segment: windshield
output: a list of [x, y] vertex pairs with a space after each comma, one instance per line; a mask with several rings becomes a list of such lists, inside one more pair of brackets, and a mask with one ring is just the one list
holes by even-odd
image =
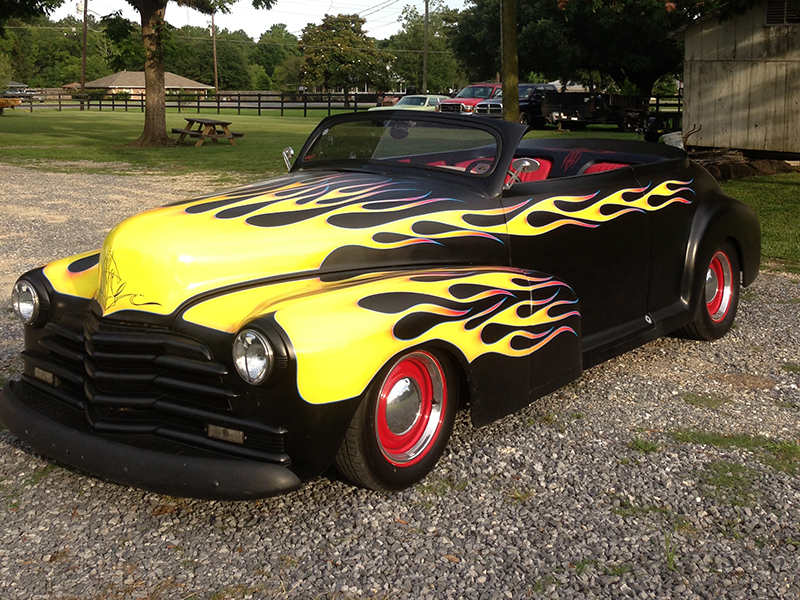
[[388, 119], [377, 117], [344, 122], [323, 129], [301, 160], [303, 167], [356, 167], [365, 163], [378, 164], [392, 163], [396, 166], [429, 168], [460, 172], [474, 176], [483, 176], [492, 173], [499, 149], [499, 144], [493, 133], [477, 126], [398, 118]]
[[[531, 96], [535, 89], [535, 86], [521, 86], [518, 88], [519, 98], [520, 100], [524, 100]], [[502, 90], [498, 90], [493, 99], [502, 99]], [[456, 97], [465, 97], [460, 94]]]
[[407, 96], [400, 99], [397, 103], [397, 105], [418, 106], [425, 106], [425, 98], [420, 96]]
[[492, 86], [468, 86], [459, 92], [456, 97], [459, 98], [481, 98], [486, 99], [490, 98], [494, 89]]

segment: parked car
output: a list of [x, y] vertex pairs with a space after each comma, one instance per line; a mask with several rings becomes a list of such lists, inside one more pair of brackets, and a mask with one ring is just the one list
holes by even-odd
[[732, 328], [741, 286], [751, 284], [759, 271], [760, 237], [757, 219], [747, 206], [723, 193], [716, 181], [681, 150], [660, 144], [594, 139], [522, 139], [528, 128], [516, 123], [418, 111], [398, 110], [332, 116], [319, 123], [293, 163], [287, 147], [288, 175], [156, 208], [122, 222], [109, 233], [101, 249], [55, 261], [22, 275], [13, 288], [12, 304], [25, 329], [22, 379], [7, 383], [0, 394], [0, 421], [19, 439], [59, 462], [120, 483], [170, 495], [225, 499], [257, 498], [291, 491], [335, 465], [352, 483], [375, 489], [399, 489], [416, 483], [434, 468], [448, 442], [458, 408], [468, 410], [476, 427], [488, 424], [580, 377], [582, 370], [670, 332], [711, 341]]
[[469, 85], [459, 91], [455, 97], [442, 101], [437, 110], [444, 113], [453, 114], [472, 113], [476, 105], [483, 100], [492, 98], [499, 94], [502, 90], [502, 85], [498, 83], [483, 83]]
[[402, 109], [425, 110], [434, 111], [441, 101], [447, 99], [447, 96], [437, 95], [409, 95], [401, 98], [396, 104], [389, 106], [382, 106], [370, 108], [370, 111], [398, 109]]
[[[541, 128], [545, 123], [545, 118], [542, 111], [542, 102], [545, 96], [549, 92], [553, 93], [559, 90], [554, 84], [519, 84], [519, 122]], [[494, 118], [502, 118], [503, 109], [502, 100], [502, 91], [491, 99], [481, 101], [475, 106], [474, 115]]]
[[45, 96], [41, 91], [29, 88], [15, 88], [7, 90], [3, 93], [2, 97], [6, 98], [19, 99], [24, 101], [29, 100], [40, 102], [45, 102]]

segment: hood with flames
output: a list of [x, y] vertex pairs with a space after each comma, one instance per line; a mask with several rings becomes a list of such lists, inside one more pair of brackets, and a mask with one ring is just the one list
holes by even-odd
[[173, 313], [184, 301], [202, 294], [252, 282], [309, 276], [355, 268], [379, 269], [404, 265], [425, 265], [425, 257], [452, 250], [447, 260], [473, 264], [487, 261], [486, 256], [507, 256], [507, 236], [538, 236], [563, 226], [595, 227], [631, 212], [657, 211], [673, 203], [688, 203], [689, 182], [667, 181], [652, 187], [622, 189], [612, 193], [532, 199], [502, 207], [481, 195], [455, 198], [427, 180], [401, 179], [361, 173], [323, 173], [278, 179], [151, 210], [124, 221], [107, 236], [97, 264], [89, 265], [83, 273], [51, 265], [44, 271], [57, 291], [74, 294], [76, 278], [81, 280], [81, 295], [87, 292], [89, 272], [96, 269], [93, 294], [105, 314], [130, 309], [165, 315]]

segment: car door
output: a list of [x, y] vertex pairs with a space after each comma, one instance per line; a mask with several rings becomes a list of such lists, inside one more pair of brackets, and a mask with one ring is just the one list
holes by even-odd
[[635, 166], [634, 170], [639, 181], [651, 190], [662, 189], [669, 192], [668, 201], [656, 210], [650, 212], [649, 226], [651, 239], [650, 250], [651, 259], [648, 312], [656, 322], [666, 322], [686, 311], [687, 296], [681, 296], [689, 291], [684, 280], [687, 258], [691, 255], [690, 238], [694, 215], [700, 199], [712, 189], [705, 173], [698, 166], [691, 163], [683, 156], [672, 160]]
[[[647, 192], [637, 184], [630, 166], [611, 171], [516, 184], [504, 192], [502, 199], [510, 236], [511, 266], [550, 273], [569, 285], [577, 294], [580, 305], [584, 358], [589, 354], [603, 354], [652, 326], [647, 313], [649, 258], [649, 228], [647, 211], [636, 208], [631, 203]], [[563, 161], [581, 160], [577, 153], [571, 152]], [[542, 159], [544, 169], [559, 169], [565, 165], [549, 165]]]

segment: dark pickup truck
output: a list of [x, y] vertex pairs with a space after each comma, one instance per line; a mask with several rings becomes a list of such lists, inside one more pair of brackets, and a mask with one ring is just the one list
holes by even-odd
[[547, 121], [553, 124], [565, 123], [572, 128], [581, 128], [589, 124], [616, 124], [623, 131], [629, 131], [643, 128], [647, 121], [649, 98], [643, 97], [601, 93], [583, 92], [569, 92], [565, 93], [549, 93], [545, 96], [542, 106], [542, 111]]
[[[538, 128], [542, 128], [546, 122], [542, 108], [542, 103], [546, 93], [557, 93], [557, 87], [553, 84], [544, 84], [540, 83], [534, 84], [524, 83], [519, 85], [519, 122]], [[503, 109], [502, 102], [502, 94], [498, 93], [495, 97], [479, 102], [474, 109], [474, 115], [494, 118], [502, 118]]]

